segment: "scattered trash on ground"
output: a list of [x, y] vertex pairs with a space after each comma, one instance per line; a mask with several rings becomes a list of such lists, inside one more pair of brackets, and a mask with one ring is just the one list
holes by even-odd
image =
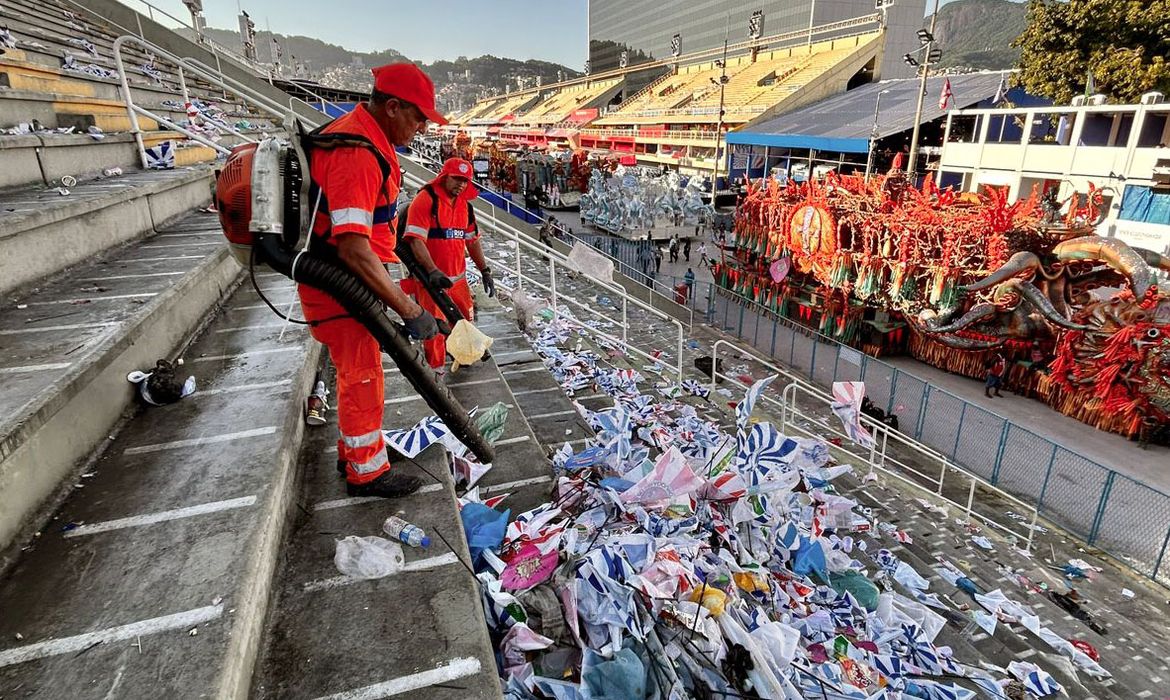
[[[514, 516], [468, 494], [460, 512], [481, 587], [488, 625], [500, 652], [507, 699], [539, 698], [824, 697], [868, 699], [883, 691], [903, 697], [974, 699], [978, 689], [998, 699], [1010, 687], [1041, 696], [1061, 691], [1052, 676], [1024, 661], [1005, 669], [964, 663], [950, 648], [935, 643], [948, 618], [993, 631], [998, 620], [1018, 623], [1093, 678], [1110, 677], [1088, 652], [1044, 627], [1032, 610], [1000, 590], [984, 591], [955, 564], [940, 557], [936, 571], [944, 583], [935, 585], [894, 551], [915, 541], [909, 530], [875, 519], [872, 511], [840, 493], [833, 482], [853, 469], [833, 461], [826, 441], [786, 436], [769, 422], [752, 418], [753, 408], [773, 378], [755, 381], [735, 406], [734, 435], [700, 417], [688, 400], [701, 394], [676, 384], [659, 364], [636, 369], [607, 368], [600, 355], [579, 343], [587, 332], [560, 319], [544, 324], [534, 347], [567, 395], [590, 390], [608, 394], [616, 405], [599, 412], [574, 404], [597, 435], [575, 451], [567, 444], [554, 454], [555, 485], [549, 502]], [[974, 527], [969, 530], [978, 546], [995, 546]], [[847, 427], [858, 419], [857, 402], [851, 396]], [[954, 603], [957, 592], [971, 597], [974, 603]]]
[[160, 406], [174, 403], [196, 392], [197, 384], [194, 376], [188, 376], [185, 381], [180, 381], [177, 376], [177, 369], [183, 365], [182, 358], [172, 362], [160, 358], [151, 372], [133, 371], [127, 374], [127, 380], [138, 386], [139, 396], [147, 405]]
[[340, 573], [347, 576], [360, 579], [373, 579], [385, 577], [402, 569], [404, 562], [404, 554], [400, 544], [384, 538], [374, 536], [366, 537], [349, 536], [337, 541], [334, 562]]

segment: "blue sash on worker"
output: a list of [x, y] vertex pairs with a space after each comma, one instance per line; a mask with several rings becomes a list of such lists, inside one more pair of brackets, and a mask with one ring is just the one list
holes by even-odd
[[428, 230], [428, 239], [457, 240], [473, 240], [476, 234], [474, 230], [470, 231], [459, 228], [451, 228], [433, 227]]

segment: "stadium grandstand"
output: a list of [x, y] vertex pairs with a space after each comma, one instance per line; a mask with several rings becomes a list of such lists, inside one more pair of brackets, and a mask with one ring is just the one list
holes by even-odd
[[[882, 58], [884, 34], [879, 14], [741, 43], [730, 47], [724, 69], [721, 50], [709, 50], [557, 84], [482, 100], [447, 127], [448, 133], [461, 130], [473, 138], [493, 137], [505, 142], [540, 145], [571, 142], [579, 147], [635, 156], [638, 162], [673, 166], [683, 172], [711, 171], [719, 134], [763, 121], [875, 79]], [[644, 78], [649, 71], [658, 76], [646, 85]], [[629, 86], [645, 85], [626, 95]]]

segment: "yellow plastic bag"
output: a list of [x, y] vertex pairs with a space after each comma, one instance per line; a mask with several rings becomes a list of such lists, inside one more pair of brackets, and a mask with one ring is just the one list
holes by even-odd
[[483, 355], [492, 345], [493, 339], [483, 333], [467, 320], [462, 319], [457, 322], [447, 340], [447, 351], [454, 357], [453, 372], [461, 366], [468, 366], [481, 359]]
[[716, 588], [699, 586], [693, 589], [689, 598], [691, 602], [697, 602], [709, 611], [713, 616], [717, 617], [723, 614], [727, 600], [727, 595], [722, 591]]

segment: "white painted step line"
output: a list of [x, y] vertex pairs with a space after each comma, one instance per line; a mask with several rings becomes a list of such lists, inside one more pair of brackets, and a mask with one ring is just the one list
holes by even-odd
[[33, 327], [0, 330], [0, 336], [11, 335], [16, 335], [40, 332], [49, 332], [73, 330], [86, 330], [97, 329], [120, 324], [117, 322], [99, 322], [97, 323], [79, 324]]
[[[313, 506], [313, 511], [319, 511], [328, 510], [352, 506], [372, 502], [387, 502], [387, 499], [380, 497], [349, 497], [345, 498], [337, 499], [319, 502]], [[422, 486], [412, 495], [429, 493], [441, 491], [443, 488], [443, 484], [434, 483]], [[334, 452], [337, 450], [334, 445]]]
[[300, 330], [308, 328], [303, 324], [281, 321], [276, 323], [263, 323], [244, 326], [229, 327], [215, 330], [215, 333], [220, 334], [242, 331], [261, 330], [274, 330], [279, 329], [287, 325], [290, 330]]
[[65, 538], [85, 536], [116, 530], [142, 526], [213, 513], [253, 506], [258, 499], [254, 495], [233, 499], [207, 503], [170, 510], [95, 523], [81, 525], [64, 533]]
[[124, 450], [123, 455], [133, 455], [189, 447], [194, 447], [274, 434], [277, 430], [277, 426], [267, 426], [265, 427], [224, 434], [180, 440], [170, 442], [132, 447]]
[[194, 247], [219, 246], [224, 245], [224, 242], [218, 241], [210, 241], [206, 242], [194, 242], [171, 244], [149, 244], [140, 246], [143, 249], [181, 248]]
[[[399, 574], [423, 571], [458, 563], [458, 556], [452, 552], [448, 552], [442, 555], [421, 559], [405, 564], [402, 569], [389, 576], [394, 576]], [[303, 584], [303, 591], [309, 593], [341, 587], [372, 579], [361, 579], [342, 575], [310, 582]]]
[[556, 386], [545, 388], [516, 391], [512, 392], [514, 396], [520, 396], [532, 394], [561, 391], [561, 387]]
[[469, 386], [488, 384], [500, 381], [501, 380], [497, 377], [487, 379], [466, 381], [464, 382], [448, 383], [447, 386], [449, 388]]
[[504, 439], [492, 443], [493, 447], [497, 447], [527, 442], [530, 438], [526, 435], [517, 437]]
[[215, 355], [185, 359], [186, 362], [200, 362], [224, 360], [245, 359], [264, 355], [288, 352], [303, 351], [304, 347], [296, 346], [249, 351], [232, 354]]
[[90, 297], [73, 298], [48, 301], [35, 301], [25, 302], [30, 306], [39, 306], [92, 303], [105, 301], [138, 298], [149, 298], [157, 296], [157, 292], [143, 293], [124, 294], [103, 296], [97, 295]]
[[[229, 307], [226, 311], [239, 311], [265, 309], [269, 309], [268, 305], [262, 303], [260, 304], [247, 305], [243, 306]], [[290, 301], [289, 299], [279, 300], [270, 299], [273, 305], [280, 309], [288, 308], [287, 307]], [[294, 308], [294, 310], [299, 309], [299, 300]]]
[[578, 412], [574, 409], [568, 409], [570, 410], [565, 410], [541, 414], [526, 416], [529, 421], [570, 415], [574, 415]]
[[154, 262], [159, 262], [176, 260], [195, 259], [201, 259], [207, 257], [204, 255], [177, 255], [173, 256], [167, 256], [148, 258], [142, 258], [130, 259], [123, 262], [129, 263]]
[[549, 371], [543, 364], [539, 366], [516, 370], [504, 370], [500, 372], [505, 376], [509, 376], [526, 373], [541, 371]]
[[522, 350], [524, 351], [507, 352], [509, 353], [492, 354], [492, 359], [500, 359], [510, 357], [515, 357], [529, 355], [535, 356], [536, 353], [532, 350]]
[[460, 657], [452, 660], [446, 664], [435, 669], [412, 674], [387, 681], [319, 698], [316, 700], [379, 700], [473, 675], [479, 672], [481, 668], [480, 660], [473, 657]]
[[184, 271], [133, 274], [90, 278], [85, 278], [74, 280], [76, 282], [91, 282], [112, 281], [126, 279], [135, 279], [151, 277], [157, 277], [174, 276], [187, 274], [190, 270], [182, 270]]
[[422, 399], [422, 397], [416, 394], [412, 394], [407, 396], [384, 400], [384, 405], [399, 404]]
[[199, 389], [190, 397], [195, 398], [224, 394], [237, 393], [280, 387], [287, 387], [291, 386], [291, 378], [277, 381], [261, 383], [245, 384], [212, 389]]
[[484, 486], [480, 488], [481, 494], [486, 494], [509, 490], [539, 484], [546, 483], [552, 480], [552, 476], [542, 476], [506, 482], [490, 486]]
[[0, 368], [0, 375], [11, 374], [17, 374], [62, 369], [70, 367], [72, 363], [51, 363], [44, 364], [10, 367]]
[[164, 616], [152, 618], [124, 625], [68, 637], [63, 637], [0, 651], [0, 668], [33, 660], [83, 651], [96, 644], [132, 640], [141, 636], [179, 629], [187, 629], [222, 617], [224, 608], [222, 603]]

